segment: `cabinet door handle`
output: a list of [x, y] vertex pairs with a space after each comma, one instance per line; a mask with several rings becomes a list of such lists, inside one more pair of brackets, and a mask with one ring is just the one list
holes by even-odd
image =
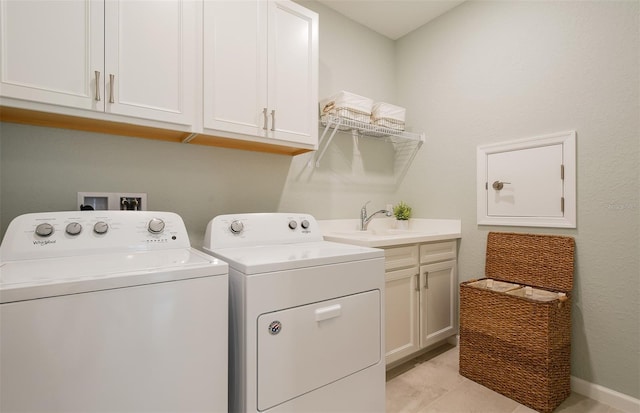
[[263, 130], [267, 130], [268, 118], [267, 112], [267, 108], [263, 108]]
[[275, 110], [272, 110], [271, 113], [272, 118], [272, 122], [271, 131], [275, 131]]
[[100, 71], [95, 70], [95, 99], [96, 101], [100, 101], [101, 100], [100, 91]]
[[114, 73], [109, 75], [110, 79], [110, 94], [109, 103], [115, 103], [114, 96], [114, 81], [115, 77]]
[[418, 273], [415, 274], [416, 280], [416, 284], [415, 291], [419, 292], [420, 290], [420, 274]]
[[429, 272], [427, 271], [424, 272], [425, 276], [425, 284], [424, 288], [427, 289], [429, 288], [428, 283], [428, 278]]

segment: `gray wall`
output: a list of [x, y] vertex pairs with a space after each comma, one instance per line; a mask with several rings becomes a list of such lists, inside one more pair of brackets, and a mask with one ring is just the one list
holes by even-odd
[[164, 210], [176, 212], [182, 216], [189, 232], [192, 244], [201, 246], [207, 222], [215, 215], [236, 212], [260, 212], [276, 210], [289, 168], [290, 158], [284, 156], [106, 135], [5, 123], [0, 123], [1, 201], [1, 214], [3, 233], [12, 218], [22, 213], [33, 212], [78, 209], [76, 192], [147, 192], [148, 210]]
[[[399, 195], [413, 204], [420, 217], [462, 218], [463, 236], [460, 249], [459, 278], [463, 280], [483, 275], [487, 230], [567, 234], [575, 237], [577, 245], [573, 311], [572, 375], [638, 398], [640, 394], [639, 211], [640, 88], [639, 79], [640, 59], [639, 6], [637, 2], [468, 2], [397, 41], [397, 66], [398, 98], [410, 111], [410, 123], [427, 131], [428, 138], [399, 189]], [[577, 230], [559, 230], [540, 228], [486, 227], [476, 225], [476, 145], [538, 136], [567, 130], [577, 130]]]
[[261, 211], [306, 211], [320, 218], [357, 218], [361, 204], [372, 199], [372, 209], [403, 199], [412, 205], [418, 218], [462, 218], [463, 234], [460, 251], [460, 279], [482, 275], [486, 228], [475, 225], [475, 151], [476, 145], [572, 129], [578, 132], [578, 230], [559, 230], [504, 227], [496, 229], [571, 234], [578, 242], [574, 313], [573, 376], [640, 398], [639, 369], [639, 246], [638, 211], [639, 87], [638, 83], [639, 43], [638, 2], [532, 2], [469, 2], [459, 7], [395, 43], [310, 0], [300, 3], [320, 13], [320, 97], [324, 97], [343, 89], [379, 100], [406, 106], [409, 126], [427, 132], [427, 140], [401, 183], [390, 179], [394, 148], [372, 139], [353, 139], [349, 134], [336, 137], [319, 168], [307, 166], [314, 154], [290, 157], [11, 124], [0, 122], [0, 235], [13, 217], [26, 212], [75, 209], [77, 191], [148, 192], [149, 209], [177, 211], [185, 219], [193, 244], [200, 245], [208, 219], [221, 213]]

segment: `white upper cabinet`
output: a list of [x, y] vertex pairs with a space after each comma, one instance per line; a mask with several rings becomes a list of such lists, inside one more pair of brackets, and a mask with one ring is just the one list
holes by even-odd
[[203, 122], [205, 131], [222, 132], [231, 136], [268, 142], [273, 140], [297, 143], [317, 147], [318, 119], [318, 15], [291, 1], [204, 1], [204, 117]]
[[[63, 107], [89, 110], [145, 119], [188, 125], [194, 124], [196, 87], [195, 83], [198, 39], [198, 4], [191, 1], [119, 1], [113, 0], [57, 1], [53, 0], [33, 1], [2, 0], [0, 9], [1, 17], [1, 96], [37, 104], [57, 105], [52, 107], [20, 105], [25, 108], [59, 112], [56, 108]], [[93, 116], [78, 111], [66, 113], [78, 116]]]
[[0, 4], [0, 95], [4, 97], [90, 110], [104, 110], [104, 99], [99, 100], [95, 97], [103, 95], [103, 85], [97, 85], [94, 70], [104, 72], [104, 2], [86, 1], [55, 1], [51, 0], [33, 1], [3, 0]]
[[197, 40], [197, 2], [177, 0], [173, 1], [162, 0], [152, 1], [119, 1], [107, 0], [105, 4], [105, 85], [106, 111], [111, 113], [182, 124], [192, 124], [195, 111], [195, 103], [196, 87], [194, 82], [197, 73], [195, 69]]

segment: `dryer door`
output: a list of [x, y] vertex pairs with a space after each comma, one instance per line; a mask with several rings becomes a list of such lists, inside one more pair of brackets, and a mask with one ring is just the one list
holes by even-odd
[[376, 364], [380, 361], [382, 353], [381, 340], [380, 291], [374, 290], [349, 296], [260, 315], [257, 322], [258, 334], [258, 410], [265, 410]]

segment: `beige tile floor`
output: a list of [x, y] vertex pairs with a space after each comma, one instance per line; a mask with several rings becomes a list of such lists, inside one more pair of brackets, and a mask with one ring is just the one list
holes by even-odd
[[[535, 411], [458, 374], [458, 347], [446, 345], [410, 361], [387, 372], [386, 395], [386, 413], [535, 413]], [[576, 393], [572, 393], [553, 413], [622, 413], [620, 411]]]

